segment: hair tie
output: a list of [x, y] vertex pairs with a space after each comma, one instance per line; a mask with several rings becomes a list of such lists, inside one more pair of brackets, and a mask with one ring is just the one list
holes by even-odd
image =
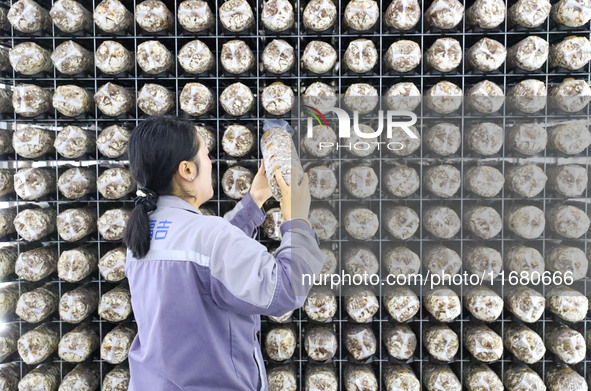
[[134, 199], [135, 205], [142, 205], [147, 212], [153, 211], [157, 209], [157, 202], [159, 197], [157, 193], [145, 187], [137, 189], [136, 193], [137, 197]]

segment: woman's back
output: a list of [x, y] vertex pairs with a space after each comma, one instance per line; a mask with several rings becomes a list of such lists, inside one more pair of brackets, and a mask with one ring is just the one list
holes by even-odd
[[306, 223], [294, 220], [283, 224], [281, 228], [284, 238], [274, 258], [263, 245], [252, 239], [255, 229], [264, 219], [264, 214], [247, 194], [226, 220], [219, 217], [201, 215], [191, 204], [175, 196], [161, 196], [158, 201], [158, 208], [150, 214], [150, 249], [145, 257], [136, 260], [128, 250], [126, 271], [129, 281], [138, 330], [129, 353], [131, 376], [130, 391], [256, 390], [264, 381], [265, 373], [262, 357], [256, 334], [260, 327], [260, 314], [280, 315], [302, 305], [309, 288], [293, 284], [302, 273], [319, 274], [323, 261], [316, 236]]

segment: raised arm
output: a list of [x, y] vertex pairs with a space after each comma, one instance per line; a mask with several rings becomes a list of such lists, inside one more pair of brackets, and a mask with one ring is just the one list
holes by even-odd
[[224, 218], [245, 233], [249, 237], [253, 238], [256, 232], [256, 228], [265, 220], [265, 212], [257, 206], [249, 192], [243, 198]]
[[256, 228], [265, 220], [265, 214], [261, 207], [266, 200], [270, 198], [272, 194], [265, 173], [264, 161], [261, 165], [252, 182], [249, 192], [236, 206], [233, 210], [229, 212], [225, 218], [244, 232], [250, 237], [254, 237]]
[[[297, 220], [290, 220], [281, 225], [282, 240], [274, 256], [269, 253], [265, 246], [246, 236], [234, 227], [228, 227], [218, 230], [212, 245], [210, 260], [210, 289], [213, 300], [222, 308], [245, 314], [273, 315], [278, 316], [302, 306], [314, 280], [313, 274], [319, 275], [325, 260], [320, 250], [317, 236], [307, 223]], [[310, 274], [310, 278], [304, 276]]]

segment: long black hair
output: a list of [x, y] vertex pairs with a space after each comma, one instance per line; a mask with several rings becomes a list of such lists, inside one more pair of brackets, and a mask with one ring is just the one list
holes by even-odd
[[168, 116], [155, 116], [142, 121], [133, 131], [129, 141], [128, 153], [130, 162], [130, 171], [140, 190], [146, 195], [136, 197], [136, 205], [133, 210], [127, 225], [124, 240], [125, 245], [130, 249], [135, 258], [143, 258], [150, 249], [150, 230], [148, 213], [156, 209], [156, 205], [159, 195], [172, 195], [172, 181], [181, 161], [195, 161], [200, 145], [196, 130], [191, 122]]

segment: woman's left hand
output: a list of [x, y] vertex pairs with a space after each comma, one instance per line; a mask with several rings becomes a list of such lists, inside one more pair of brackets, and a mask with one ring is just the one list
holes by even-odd
[[250, 190], [250, 194], [253, 199], [259, 208], [261, 208], [265, 201], [271, 197], [272, 193], [266, 177], [264, 165], [264, 161], [261, 159], [261, 165], [258, 171], [253, 180]]

